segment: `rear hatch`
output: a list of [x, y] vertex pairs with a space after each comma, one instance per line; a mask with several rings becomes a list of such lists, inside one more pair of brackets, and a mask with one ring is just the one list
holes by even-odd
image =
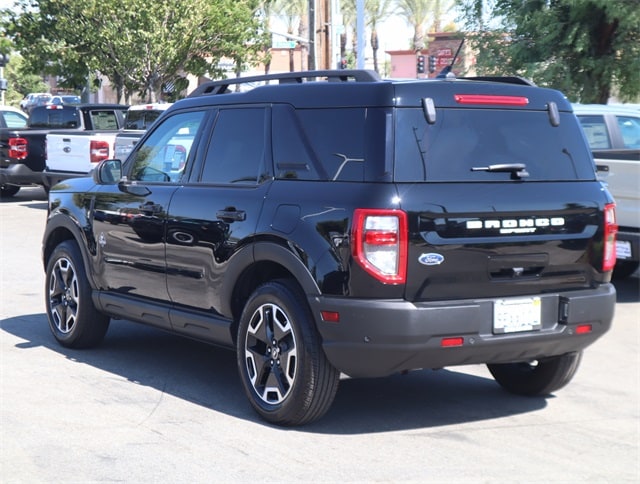
[[420, 301], [516, 296], [590, 287], [609, 278], [603, 271], [605, 229], [604, 208], [612, 199], [596, 179], [594, 164], [576, 119], [566, 102], [554, 91], [535, 88], [510, 86], [498, 89], [492, 84], [453, 82], [443, 91], [432, 97], [425, 91], [420, 106], [401, 106], [396, 110], [395, 149], [395, 177], [403, 210], [408, 213], [409, 239], [406, 299]]

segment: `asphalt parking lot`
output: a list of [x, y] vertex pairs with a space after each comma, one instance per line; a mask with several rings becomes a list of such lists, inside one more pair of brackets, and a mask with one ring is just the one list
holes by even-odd
[[511, 396], [500, 389], [483, 366], [417, 372], [382, 379], [342, 380], [334, 405], [321, 421], [303, 428], [283, 429], [263, 423], [254, 413], [243, 395], [233, 353], [125, 321], [113, 321], [103, 345], [95, 350], [70, 350], [58, 346], [48, 330], [43, 301], [44, 275], [40, 258], [40, 242], [46, 215], [45, 193], [36, 188], [23, 190], [14, 198], [0, 203], [0, 483], [172, 482], [296, 482], [640, 483], [640, 295], [638, 274], [617, 284], [618, 302], [613, 329], [585, 352], [581, 368], [571, 384], [547, 399]]

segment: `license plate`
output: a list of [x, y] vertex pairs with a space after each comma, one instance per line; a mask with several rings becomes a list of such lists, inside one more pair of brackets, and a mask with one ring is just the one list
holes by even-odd
[[539, 297], [531, 297], [533, 298], [511, 299], [505, 299], [494, 301], [494, 309], [493, 332], [498, 334], [537, 330], [541, 329], [541, 301]]
[[629, 241], [616, 241], [616, 257], [619, 259], [627, 259], [632, 257], [631, 244]]

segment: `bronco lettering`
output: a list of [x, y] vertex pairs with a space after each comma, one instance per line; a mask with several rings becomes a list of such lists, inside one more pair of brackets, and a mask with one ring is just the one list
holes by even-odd
[[556, 217], [552, 218], [541, 218], [519, 219], [489, 220], [475, 220], [466, 222], [466, 228], [471, 230], [484, 229], [499, 229], [501, 233], [533, 233], [539, 228], [553, 226], [555, 227], [564, 226], [566, 220], [562, 217]]

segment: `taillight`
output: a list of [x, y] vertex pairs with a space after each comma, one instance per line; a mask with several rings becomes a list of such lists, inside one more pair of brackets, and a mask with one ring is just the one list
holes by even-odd
[[9, 138], [9, 150], [8, 154], [9, 158], [16, 159], [25, 159], [28, 154], [28, 143], [26, 139], [18, 137], [19, 138]]
[[616, 222], [615, 203], [605, 205], [604, 210], [604, 235], [602, 271], [612, 271], [616, 262], [616, 237], [618, 230], [618, 226]]
[[406, 282], [408, 241], [406, 212], [399, 210], [365, 209], [355, 209], [354, 214], [354, 222], [352, 234], [352, 253], [356, 261], [370, 274], [383, 283], [392, 284], [402, 284]]
[[109, 159], [109, 153], [110, 147], [108, 141], [96, 140], [92, 140], [90, 143], [90, 159], [91, 163], [97, 163], [105, 159]]

